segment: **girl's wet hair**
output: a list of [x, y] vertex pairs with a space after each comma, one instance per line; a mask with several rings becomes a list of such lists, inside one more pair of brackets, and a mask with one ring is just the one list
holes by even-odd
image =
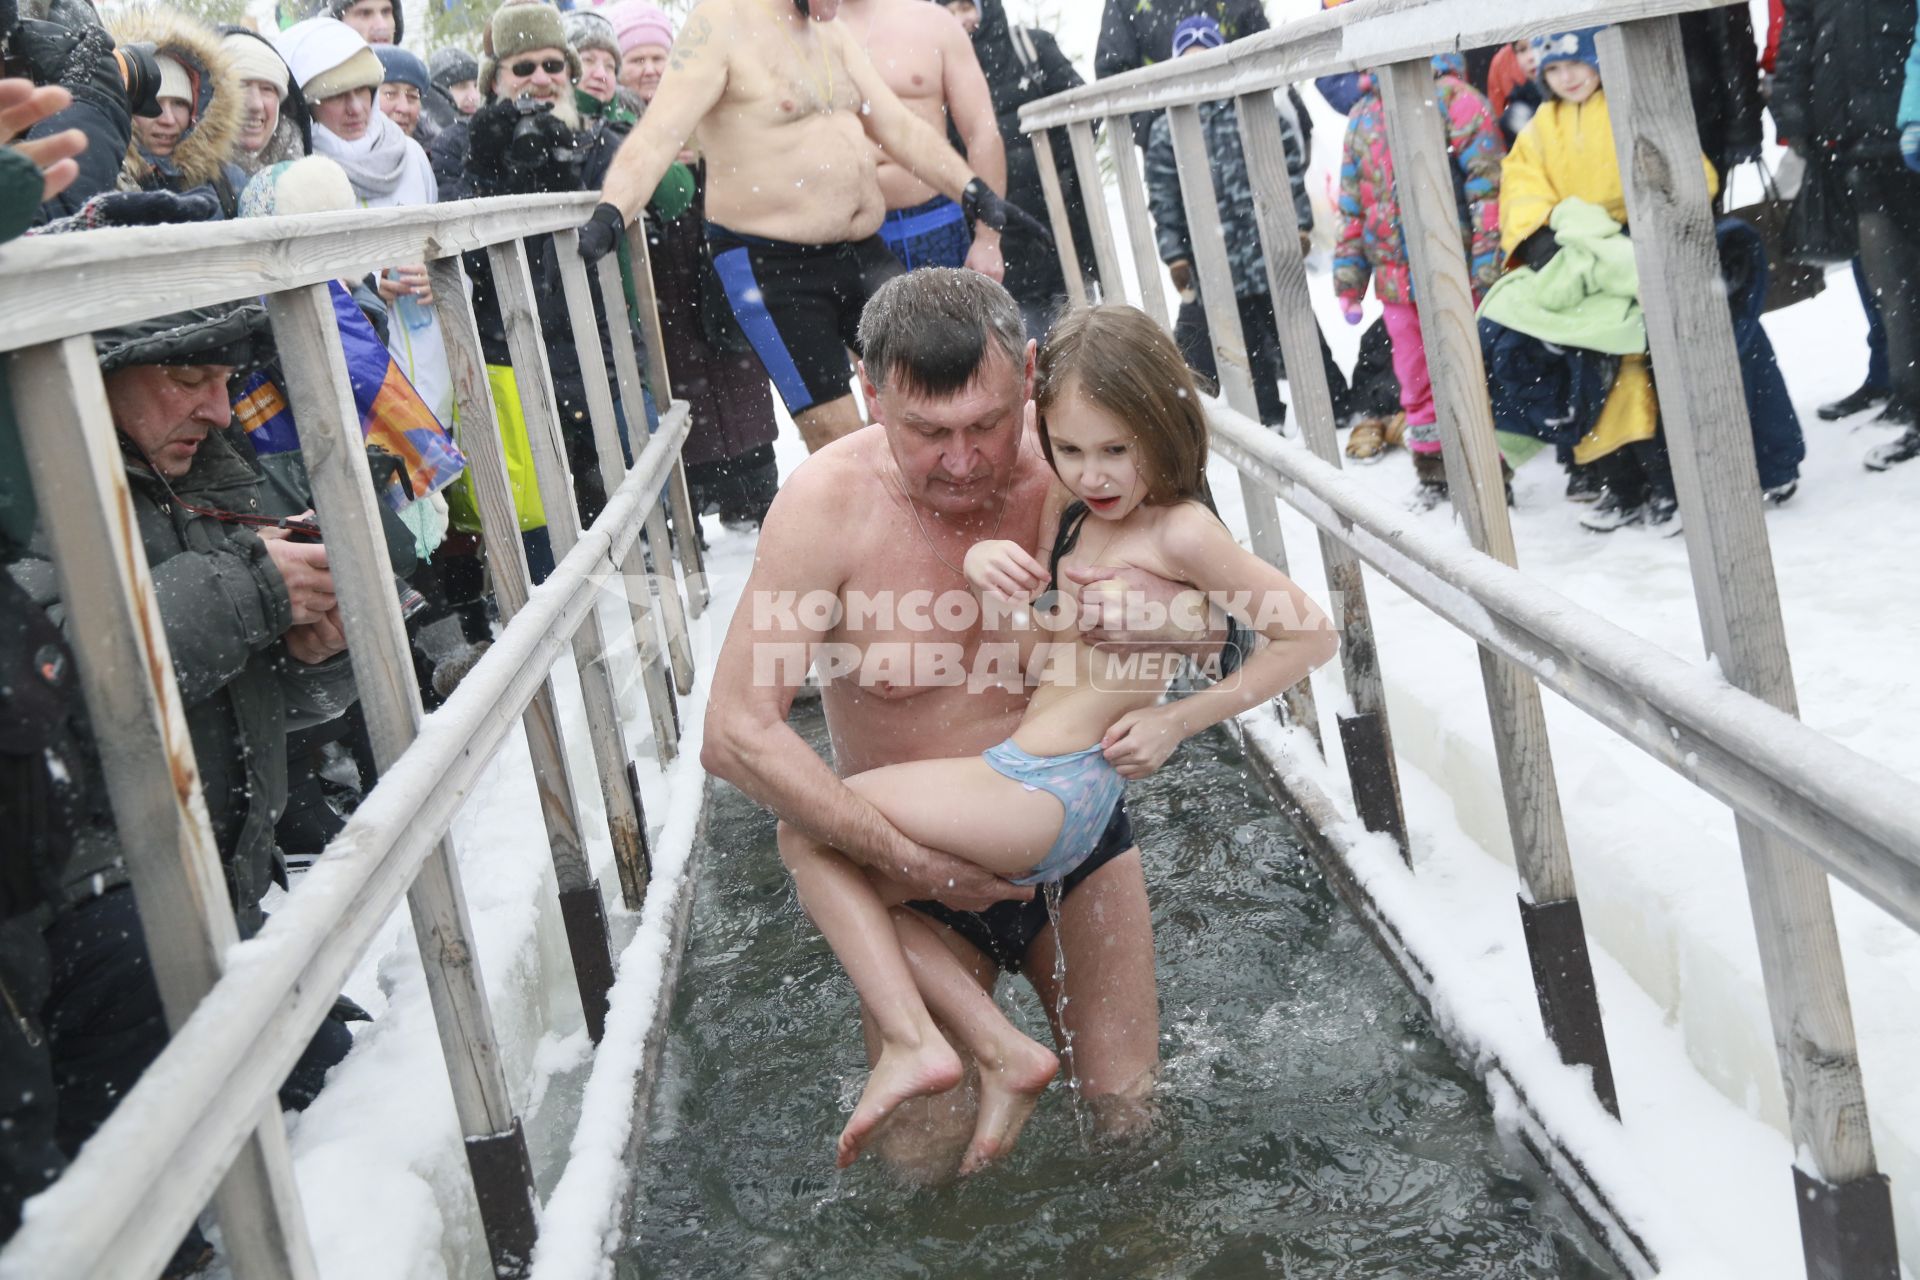
[[1072, 382], [1080, 395], [1131, 428], [1135, 432], [1139, 470], [1147, 485], [1147, 503], [1163, 505], [1189, 499], [1206, 500], [1207, 425], [1196, 382], [1172, 338], [1146, 313], [1122, 303], [1072, 309], [1059, 319], [1037, 355], [1035, 397], [1041, 447], [1050, 465], [1056, 466], [1046, 419], [1049, 410]]

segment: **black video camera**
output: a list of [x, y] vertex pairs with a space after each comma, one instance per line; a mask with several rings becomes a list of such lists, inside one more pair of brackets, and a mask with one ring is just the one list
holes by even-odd
[[59, 85], [74, 89], [91, 81], [97, 82], [108, 56], [134, 115], [150, 117], [159, 115], [160, 72], [153, 43], [116, 44], [88, 0], [44, 0], [23, 17], [15, 0], [0, 0], [0, 46], [7, 75], [24, 77], [39, 85]]
[[553, 113], [551, 104], [523, 96], [513, 100], [511, 104], [516, 117], [506, 153], [506, 164], [509, 171], [532, 174], [552, 169], [557, 172], [575, 172], [582, 158], [572, 130]]

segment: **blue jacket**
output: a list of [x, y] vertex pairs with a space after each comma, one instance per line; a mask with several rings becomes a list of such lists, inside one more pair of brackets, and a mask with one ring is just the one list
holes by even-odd
[[1745, 397], [1750, 418], [1761, 487], [1772, 488], [1797, 478], [1805, 452], [1802, 429], [1773, 347], [1761, 321], [1770, 273], [1764, 240], [1758, 230], [1746, 222], [1731, 218], [1720, 220], [1717, 230], [1722, 271], [1727, 289]]
[[1496, 430], [1537, 438], [1553, 445], [1570, 447], [1592, 429], [1612, 389], [1620, 367], [1620, 357], [1587, 349], [1554, 345], [1483, 317], [1478, 323]]

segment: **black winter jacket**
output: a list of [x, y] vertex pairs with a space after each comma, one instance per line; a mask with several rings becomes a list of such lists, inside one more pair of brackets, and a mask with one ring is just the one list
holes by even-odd
[[[582, 157], [577, 173], [567, 177], [567, 185], [519, 186], [519, 175], [506, 173], [497, 158], [475, 151], [472, 126], [495, 102], [491, 98], [479, 114], [456, 123], [435, 141], [432, 157], [442, 201], [544, 190], [599, 190], [617, 150], [629, 131], [627, 126], [591, 120], [583, 121], [572, 142]], [[564, 430], [584, 432], [589, 429], [584, 384], [558, 267], [551, 250], [551, 237], [543, 235], [526, 238], [529, 269], [538, 299], [551, 376]], [[486, 361], [499, 365], [511, 364], [506, 337], [487, 253], [468, 253], [464, 260], [473, 289], [476, 318]], [[604, 362], [610, 372], [613, 368], [612, 346], [604, 307], [597, 288], [591, 289]], [[644, 369], [645, 337], [629, 321], [629, 331]], [[644, 420], [638, 406], [623, 406], [633, 422]], [[450, 186], [442, 174], [457, 162], [461, 165]]]
[[1783, 27], [1776, 68], [1772, 105], [1781, 136], [1812, 153], [1827, 153], [1849, 163], [1899, 163], [1898, 112], [1915, 18], [1914, 0], [1785, 0]]
[[[261, 473], [244, 431], [236, 425], [206, 437], [186, 474], [168, 483], [130, 456], [127, 476], [140, 537], [149, 565], [213, 830], [243, 934], [259, 927], [259, 900], [279, 870], [273, 828], [287, 798], [287, 729], [320, 722], [342, 713], [356, 698], [349, 658], [345, 652], [314, 666], [290, 658], [280, 640], [292, 623], [288, 593], [259, 536], [244, 527], [188, 512], [177, 499], [237, 512], [263, 513]], [[67, 877], [68, 899], [79, 901], [126, 881], [122, 851], [103, 786], [88, 788], [95, 803], [78, 837]], [[67, 624], [49, 549], [39, 538], [28, 557], [10, 566], [22, 587], [63, 626]]]
[[[1005, 198], [1045, 222], [1048, 211], [1032, 138], [1021, 130], [1018, 110], [1027, 103], [1080, 86], [1085, 81], [1050, 33], [1034, 28], [1022, 29], [1034, 56], [1030, 62], [1022, 56], [1001, 0], [981, 0], [979, 24], [971, 40], [987, 83], [1005, 149], [1008, 179]], [[1057, 251], [1026, 236], [1008, 236], [1002, 241], [1007, 263], [1006, 286], [1021, 301], [1046, 302], [1066, 294]], [[1083, 196], [1071, 156], [1067, 130], [1059, 127], [1048, 132], [1082, 270], [1093, 272], [1093, 246]]]
[[1682, 14], [1680, 20], [1683, 49], [1702, 150], [1724, 179], [1731, 166], [1758, 158], [1763, 138], [1759, 59], [1750, 13], [1744, 8], [1723, 8]]
[[[1216, 18], [1228, 43], [1270, 27], [1262, 0], [1106, 0], [1096, 53], [1095, 75], [1103, 78], [1169, 59], [1174, 33], [1180, 22], [1191, 15], [1209, 14]], [[1152, 120], [1160, 113], [1137, 112], [1133, 117], [1135, 145], [1145, 149]]]

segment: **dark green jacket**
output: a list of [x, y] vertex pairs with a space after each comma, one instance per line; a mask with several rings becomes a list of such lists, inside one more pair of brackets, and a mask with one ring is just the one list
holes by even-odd
[[[356, 699], [348, 654], [312, 666], [291, 659], [280, 639], [292, 624], [288, 593], [260, 538], [246, 527], [187, 512], [174, 495], [203, 507], [262, 514], [283, 504], [268, 499], [259, 463], [238, 426], [208, 436], [187, 473], [167, 486], [141, 462], [128, 460], [127, 477], [215, 837], [243, 934], [259, 925], [259, 900], [281, 871], [273, 827], [287, 800], [286, 732], [338, 716]], [[104, 787], [96, 787], [99, 801], [77, 842], [67, 878], [67, 900], [79, 901], [125, 881], [125, 869]], [[29, 557], [10, 566], [16, 577], [65, 626], [56, 575], [42, 534]]]

